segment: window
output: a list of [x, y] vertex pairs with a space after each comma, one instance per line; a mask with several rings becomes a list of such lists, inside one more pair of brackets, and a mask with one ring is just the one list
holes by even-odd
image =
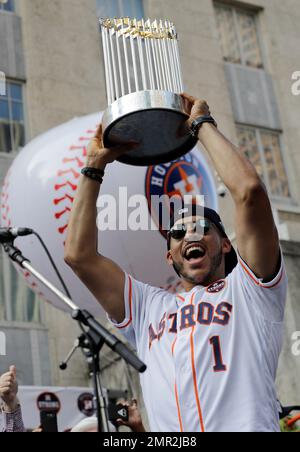
[[290, 193], [288, 180], [282, 155], [281, 142], [281, 134], [277, 132], [273, 131], [245, 126], [237, 126], [237, 130], [240, 147], [247, 157], [254, 165], [258, 173], [267, 186], [270, 196], [274, 198], [286, 198], [290, 197]]
[[142, 19], [144, 15], [143, 2], [142, 0], [97, 0], [97, 13], [98, 17], [106, 18], [123, 17], [130, 17], [140, 19]]
[[25, 139], [24, 116], [22, 85], [21, 83], [7, 81], [6, 88], [6, 96], [0, 96], [0, 152], [4, 152], [8, 153], [12, 151], [16, 151], [25, 144]]
[[13, 12], [15, 10], [14, 7], [14, 0], [0, 0], [0, 11], [9, 11]]
[[223, 54], [224, 60], [233, 63], [256, 68], [263, 68], [263, 63], [262, 54], [260, 46], [258, 29], [257, 24], [257, 14], [254, 12], [216, 3], [215, 6], [218, 32]]
[[40, 308], [40, 303], [36, 296], [32, 291], [28, 289], [23, 279], [17, 272], [9, 260], [1, 249], [0, 252], [0, 321], [19, 322], [26, 322], [41, 323]]

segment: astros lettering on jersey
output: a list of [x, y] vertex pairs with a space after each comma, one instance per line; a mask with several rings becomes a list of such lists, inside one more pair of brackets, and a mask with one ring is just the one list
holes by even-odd
[[266, 284], [257, 278], [243, 260], [239, 257], [239, 263], [227, 278], [216, 282], [208, 287], [196, 286], [190, 292], [174, 295], [162, 290], [137, 281], [126, 274], [125, 294], [126, 320], [116, 326], [136, 348], [139, 356], [148, 366], [147, 372], [140, 377], [151, 430], [157, 432], [280, 432], [275, 380], [279, 356], [282, 345], [284, 311], [287, 288], [287, 279], [283, 259], [280, 270], [274, 280]]

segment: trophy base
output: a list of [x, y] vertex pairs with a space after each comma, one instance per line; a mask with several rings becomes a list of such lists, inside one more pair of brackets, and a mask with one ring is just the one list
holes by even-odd
[[197, 140], [185, 131], [183, 126], [188, 117], [184, 111], [183, 102], [181, 96], [167, 91], [139, 91], [120, 98], [111, 105], [105, 112], [102, 119], [103, 129], [103, 142], [106, 147], [111, 147], [123, 142], [134, 141], [140, 143], [135, 149], [121, 156], [118, 160], [123, 163], [136, 166], [148, 166], [166, 163], [175, 160], [184, 155], [196, 146]]

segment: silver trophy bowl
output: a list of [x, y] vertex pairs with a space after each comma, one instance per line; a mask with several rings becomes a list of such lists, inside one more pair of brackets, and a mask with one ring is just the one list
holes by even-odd
[[132, 93], [120, 98], [111, 104], [105, 112], [102, 121], [104, 146], [109, 147], [119, 144], [123, 142], [134, 141], [139, 143], [133, 150], [123, 155], [119, 160], [120, 162], [137, 166], [146, 166], [166, 163], [176, 159], [184, 155], [192, 149], [197, 143], [197, 139], [193, 137], [185, 131], [184, 125], [188, 117], [184, 111], [182, 99], [180, 95], [171, 92], [148, 90]]

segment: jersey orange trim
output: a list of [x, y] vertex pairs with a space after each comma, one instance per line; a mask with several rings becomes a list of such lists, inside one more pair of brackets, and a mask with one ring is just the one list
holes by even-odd
[[177, 337], [176, 337], [173, 342], [172, 345], [171, 349], [172, 351], [172, 355], [174, 355], [174, 351], [177, 340]]
[[271, 289], [275, 287], [280, 284], [281, 281], [283, 276], [283, 269], [282, 267], [280, 277], [279, 279], [275, 284], [271, 286], [267, 286], [259, 281], [252, 275], [250, 271], [247, 267], [243, 260], [240, 257], [239, 261], [241, 265], [244, 270], [248, 275], [254, 282], [257, 286], [267, 289]]
[[281, 281], [283, 277], [283, 274], [284, 272], [282, 268], [280, 277], [279, 279], [275, 284], [271, 286], [266, 286], [264, 285], [261, 287], [271, 289], [275, 287], [280, 284]]
[[180, 425], [180, 432], [184, 432], [182, 420], [180, 409], [178, 394], [177, 385], [175, 382], [175, 394], [177, 407], [179, 423]]
[[240, 263], [242, 267], [247, 274], [254, 282], [257, 286], [260, 286], [260, 284], [253, 276], [243, 262], [240, 259]]
[[[198, 390], [197, 381], [197, 376], [195, 364], [194, 342], [193, 336], [194, 336], [195, 325], [192, 329], [192, 332], [190, 336], [191, 357], [192, 364], [192, 368], [194, 385], [194, 389], [197, 406], [200, 423], [200, 425], [202, 433], [206, 432], [205, 431], [202, 412], [201, 407]], [[195, 304], [194, 303], [195, 292], [194, 292], [191, 298], [191, 304]]]
[[[179, 401], [178, 392], [176, 381], [175, 382], [175, 396], [177, 408], [178, 418], [180, 426], [180, 431], [184, 433], [183, 426], [181, 413]], [[171, 349], [172, 351], [172, 355], [174, 355], [174, 351], [177, 340], [177, 336], [173, 341]]]
[[128, 274], [129, 282], [129, 300], [130, 316], [129, 320], [127, 324], [123, 326], [118, 326], [116, 325], [117, 328], [121, 330], [122, 329], [127, 328], [132, 322], [132, 280], [130, 276]]
[[183, 302], [185, 302], [185, 298], [178, 294], [175, 296], [178, 298]]

